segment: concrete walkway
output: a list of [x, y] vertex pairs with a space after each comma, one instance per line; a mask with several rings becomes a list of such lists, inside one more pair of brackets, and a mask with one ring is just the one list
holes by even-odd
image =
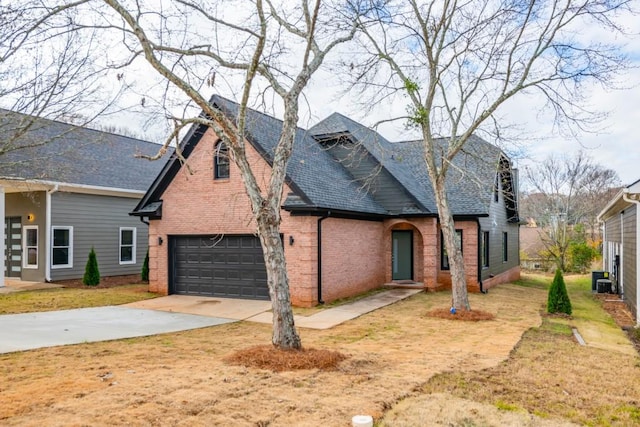
[[4, 294], [24, 291], [35, 290], [48, 289], [59, 288], [63, 287], [62, 285], [50, 283], [36, 282], [25, 281], [13, 279], [5, 278], [5, 286], [0, 288], [0, 294]]
[[[206, 297], [175, 295], [163, 297], [126, 304], [127, 307], [193, 314], [198, 315], [249, 321], [259, 323], [272, 324], [271, 302], [262, 301]], [[323, 309], [313, 315], [307, 316], [295, 315], [295, 324], [299, 327], [314, 329], [328, 329], [346, 321], [354, 319], [362, 315], [409, 297], [423, 290], [421, 289], [392, 289], [332, 308]]]

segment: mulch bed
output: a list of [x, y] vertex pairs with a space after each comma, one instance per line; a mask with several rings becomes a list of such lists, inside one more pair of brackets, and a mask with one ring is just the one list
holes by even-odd
[[636, 327], [636, 323], [628, 307], [624, 301], [620, 299], [618, 295], [612, 294], [594, 294], [594, 297], [599, 300], [604, 310], [610, 314], [618, 326], [624, 330], [638, 352], [640, 353], [640, 330]]
[[235, 352], [223, 360], [229, 364], [270, 370], [276, 372], [310, 369], [329, 370], [335, 370], [341, 362], [348, 357], [343, 354], [335, 351], [312, 349], [314, 348], [304, 348], [300, 350], [282, 350], [270, 345], [261, 345], [240, 350]]
[[134, 275], [127, 275], [117, 276], [101, 277], [99, 285], [93, 286], [88, 286], [82, 283], [82, 279], [77, 279], [56, 281], [52, 283], [61, 285], [66, 288], [85, 288], [90, 289], [111, 288], [119, 286], [134, 284], [140, 284], [144, 283], [138, 273]]

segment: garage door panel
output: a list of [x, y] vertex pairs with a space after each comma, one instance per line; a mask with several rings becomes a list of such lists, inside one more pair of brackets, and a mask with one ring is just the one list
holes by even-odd
[[212, 236], [179, 236], [171, 237], [174, 263], [173, 274], [172, 292], [178, 294], [230, 297], [269, 300], [266, 276], [266, 271], [259, 239], [252, 235], [234, 235], [226, 236], [214, 235]]

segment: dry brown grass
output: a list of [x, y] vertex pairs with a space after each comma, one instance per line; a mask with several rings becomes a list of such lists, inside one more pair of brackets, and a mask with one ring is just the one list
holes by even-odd
[[482, 321], [495, 320], [495, 315], [491, 313], [485, 311], [479, 310], [458, 310], [454, 313], [450, 313], [450, 309], [442, 308], [434, 309], [427, 312], [425, 316], [450, 320], [473, 321], [473, 322]]
[[233, 365], [262, 369], [266, 369], [275, 372], [310, 369], [317, 369], [325, 371], [330, 370], [336, 370], [341, 362], [348, 357], [344, 354], [334, 351], [314, 349], [315, 348], [304, 348], [300, 350], [282, 350], [270, 345], [260, 345], [237, 351], [223, 359], [226, 362]]
[[[422, 315], [428, 310], [448, 305], [450, 293], [422, 293], [329, 330], [300, 330], [304, 346], [350, 355], [333, 370], [307, 369], [277, 372], [272, 370], [227, 364], [223, 359], [246, 348], [271, 342], [270, 326], [243, 322], [150, 337], [53, 348], [0, 355], [0, 425], [16, 426], [64, 425], [203, 426], [304, 426], [309, 425], [348, 426], [353, 414], [372, 414], [378, 423], [395, 426], [436, 425], [478, 426], [509, 425], [520, 426], [561, 425], [568, 420], [595, 425], [633, 425], [639, 422], [640, 371], [637, 357], [576, 344], [564, 319], [545, 318], [542, 328], [540, 313], [547, 298], [545, 289], [507, 285], [492, 289], [488, 295], [470, 294], [473, 309], [496, 314], [493, 322], [457, 322]], [[532, 328], [513, 351], [523, 332]], [[452, 421], [447, 420], [446, 413], [456, 413]]]
[[504, 286], [486, 295], [471, 295], [471, 307], [497, 314], [489, 329], [484, 322], [454, 322], [420, 315], [431, 308], [446, 306], [451, 296], [446, 293], [423, 293], [328, 330], [300, 330], [304, 347], [338, 352], [350, 356], [339, 364], [337, 370], [307, 369], [281, 372], [226, 364], [223, 359], [239, 350], [271, 342], [271, 326], [244, 322], [150, 337], [52, 348], [0, 355], [0, 425], [41, 426], [44, 419], [50, 425], [258, 426], [298, 426], [305, 425], [347, 426], [355, 414], [370, 414], [378, 419], [398, 402], [419, 390], [433, 374], [453, 369], [464, 371], [494, 366], [506, 358], [525, 330], [540, 323], [539, 312], [545, 293], [514, 286]]

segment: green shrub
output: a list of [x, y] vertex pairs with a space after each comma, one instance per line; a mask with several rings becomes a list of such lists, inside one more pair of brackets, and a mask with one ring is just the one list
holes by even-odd
[[591, 266], [592, 262], [597, 255], [597, 251], [586, 243], [584, 242], [574, 242], [576, 243], [571, 243], [568, 249], [569, 267], [570, 271], [581, 273], [585, 273]]
[[149, 250], [147, 250], [144, 260], [141, 272], [141, 278], [144, 282], [149, 280]]
[[572, 309], [571, 304], [564, 281], [561, 270], [557, 268], [553, 281], [549, 290], [548, 296], [547, 309], [548, 313], [564, 313], [568, 315], [572, 315]]
[[83, 278], [83, 284], [90, 286], [97, 286], [100, 281], [100, 276], [96, 254], [93, 247], [92, 247], [88, 257], [88, 260], [86, 264], [85, 271]]

